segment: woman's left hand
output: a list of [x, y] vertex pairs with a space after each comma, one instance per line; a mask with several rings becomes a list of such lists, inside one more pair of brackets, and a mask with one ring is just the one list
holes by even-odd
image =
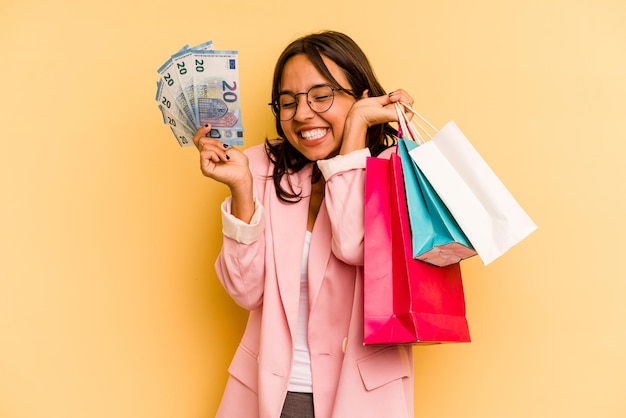
[[[383, 96], [373, 97], [369, 97], [367, 89], [363, 94], [361, 98], [355, 102], [348, 114], [344, 128], [342, 145], [340, 153], [343, 154], [366, 147], [365, 138], [368, 127], [376, 125], [398, 121], [398, 117], [395, 105], [396, 102], [402, 102], [412, 106], [414, 101], [410, 95], [401, 88]], [[412, 118], [412, 113], [405, 108], [404, 110], [409, 120]]]

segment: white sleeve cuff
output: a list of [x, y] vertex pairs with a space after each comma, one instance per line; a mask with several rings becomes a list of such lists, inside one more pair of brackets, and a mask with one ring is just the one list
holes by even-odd
[[254, 197], [255, 211], [249, 224], [237, 218], [231, 214], [232, 197], [227, 197], [221, 205], [222, 221], [222, 231], [224, 235], [238, 242], [248, 245], [254, 242], [260, 238], [264, 230], [265, 226], [264, 208], [258, 199]]
[[366, 167], [366, 158], [372, 155], [367, 147], [362, 149], [353, 151], [344, 155], [338, 155], [332, 158], [324, 160], [318, 160], [317, 164], [325, 180], [327, 180], [335, 174], [341, 172], [353, 169], [361, 169]]

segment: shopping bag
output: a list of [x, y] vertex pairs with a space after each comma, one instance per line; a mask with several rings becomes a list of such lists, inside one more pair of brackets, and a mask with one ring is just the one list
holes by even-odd
[[413, 258], [438, 266], [446, 266], [476, 255], [476, 252], [456, 221], [423, 174], [416, 165], [409, 155], [409, 151], [418, 146], [415, 142], [402, 139], [398, 139], [398, 151], [402, 164], [411, 234], [412, 252]]
[[398, 154], [402, 163], [403, 173], [411, 231], [413, 258], [439, 266], [445, 266], [476, 255], [476, 252], [452, 215], [408, 153], [424, 141], [419, 133], [414, 130], [406, 118], [402, 106], [396, 104], [399, 122]]
[[393, 154], [390, 160], [380, 158], [368, 157], [366, 165], [364, 245], [364, 344], [450, 343], [470, 341], [469, 330], [465, 314], [465, 302], [459, 262], [442, 268], [412, 259], [411, 238], [402, 173], [402, 166], [397, 154]]
[[[485, 265], [495, 260], [538, 228], [454, 122], [450, 121], [429, 140], [409, 152], [411, 157], [428, 180], [458, 223]], [[404, 105], [423, 121], [432, 127], [419, 113]]]

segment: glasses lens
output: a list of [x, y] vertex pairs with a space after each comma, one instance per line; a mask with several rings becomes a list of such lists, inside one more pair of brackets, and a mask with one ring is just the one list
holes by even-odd
[[279, 96], [278, 103], [278, 107], [279, 115], [280, 119], [284, 121], [289, 120], [295, 115], [297, 105], [297, 101], [295, 96], [287, 93], [284, 93]]
[[329, 86], [323, 85], [325, 86], [318, 86], [311, 89], [308, 93], [308, 98], [311, 109], [317, 113], [321, 113], [325, 112], [330, 109], [333, 103], [334, 96], [333, 89]]

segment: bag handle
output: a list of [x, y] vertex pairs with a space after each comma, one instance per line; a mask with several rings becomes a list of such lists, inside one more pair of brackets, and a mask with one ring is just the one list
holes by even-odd
[[397, 113], [398, 119], [398, 136], [408, 140], [411, 140], [420, 144], [424, 144], [424, 139], [416, 129], [409, 123], [408, 119], [405, 114], [401, 105], [397, 101], [394, 105]]
[[409, 105], [403, 102], [396, 102], [395, 105], [398, 116], [398, 119], [401, 131], [403, 135], [407, 136], [414, 141], [420, 144], [426, 143], [419, 131], [421, 130], [430, 140], [434, 136], [421, 124], [413, 118], [412, 120], [409, 120], [402, 107], [405, 108], [415, 115], [429, 127], [435, 134], [438, 132], [437, 128]]

